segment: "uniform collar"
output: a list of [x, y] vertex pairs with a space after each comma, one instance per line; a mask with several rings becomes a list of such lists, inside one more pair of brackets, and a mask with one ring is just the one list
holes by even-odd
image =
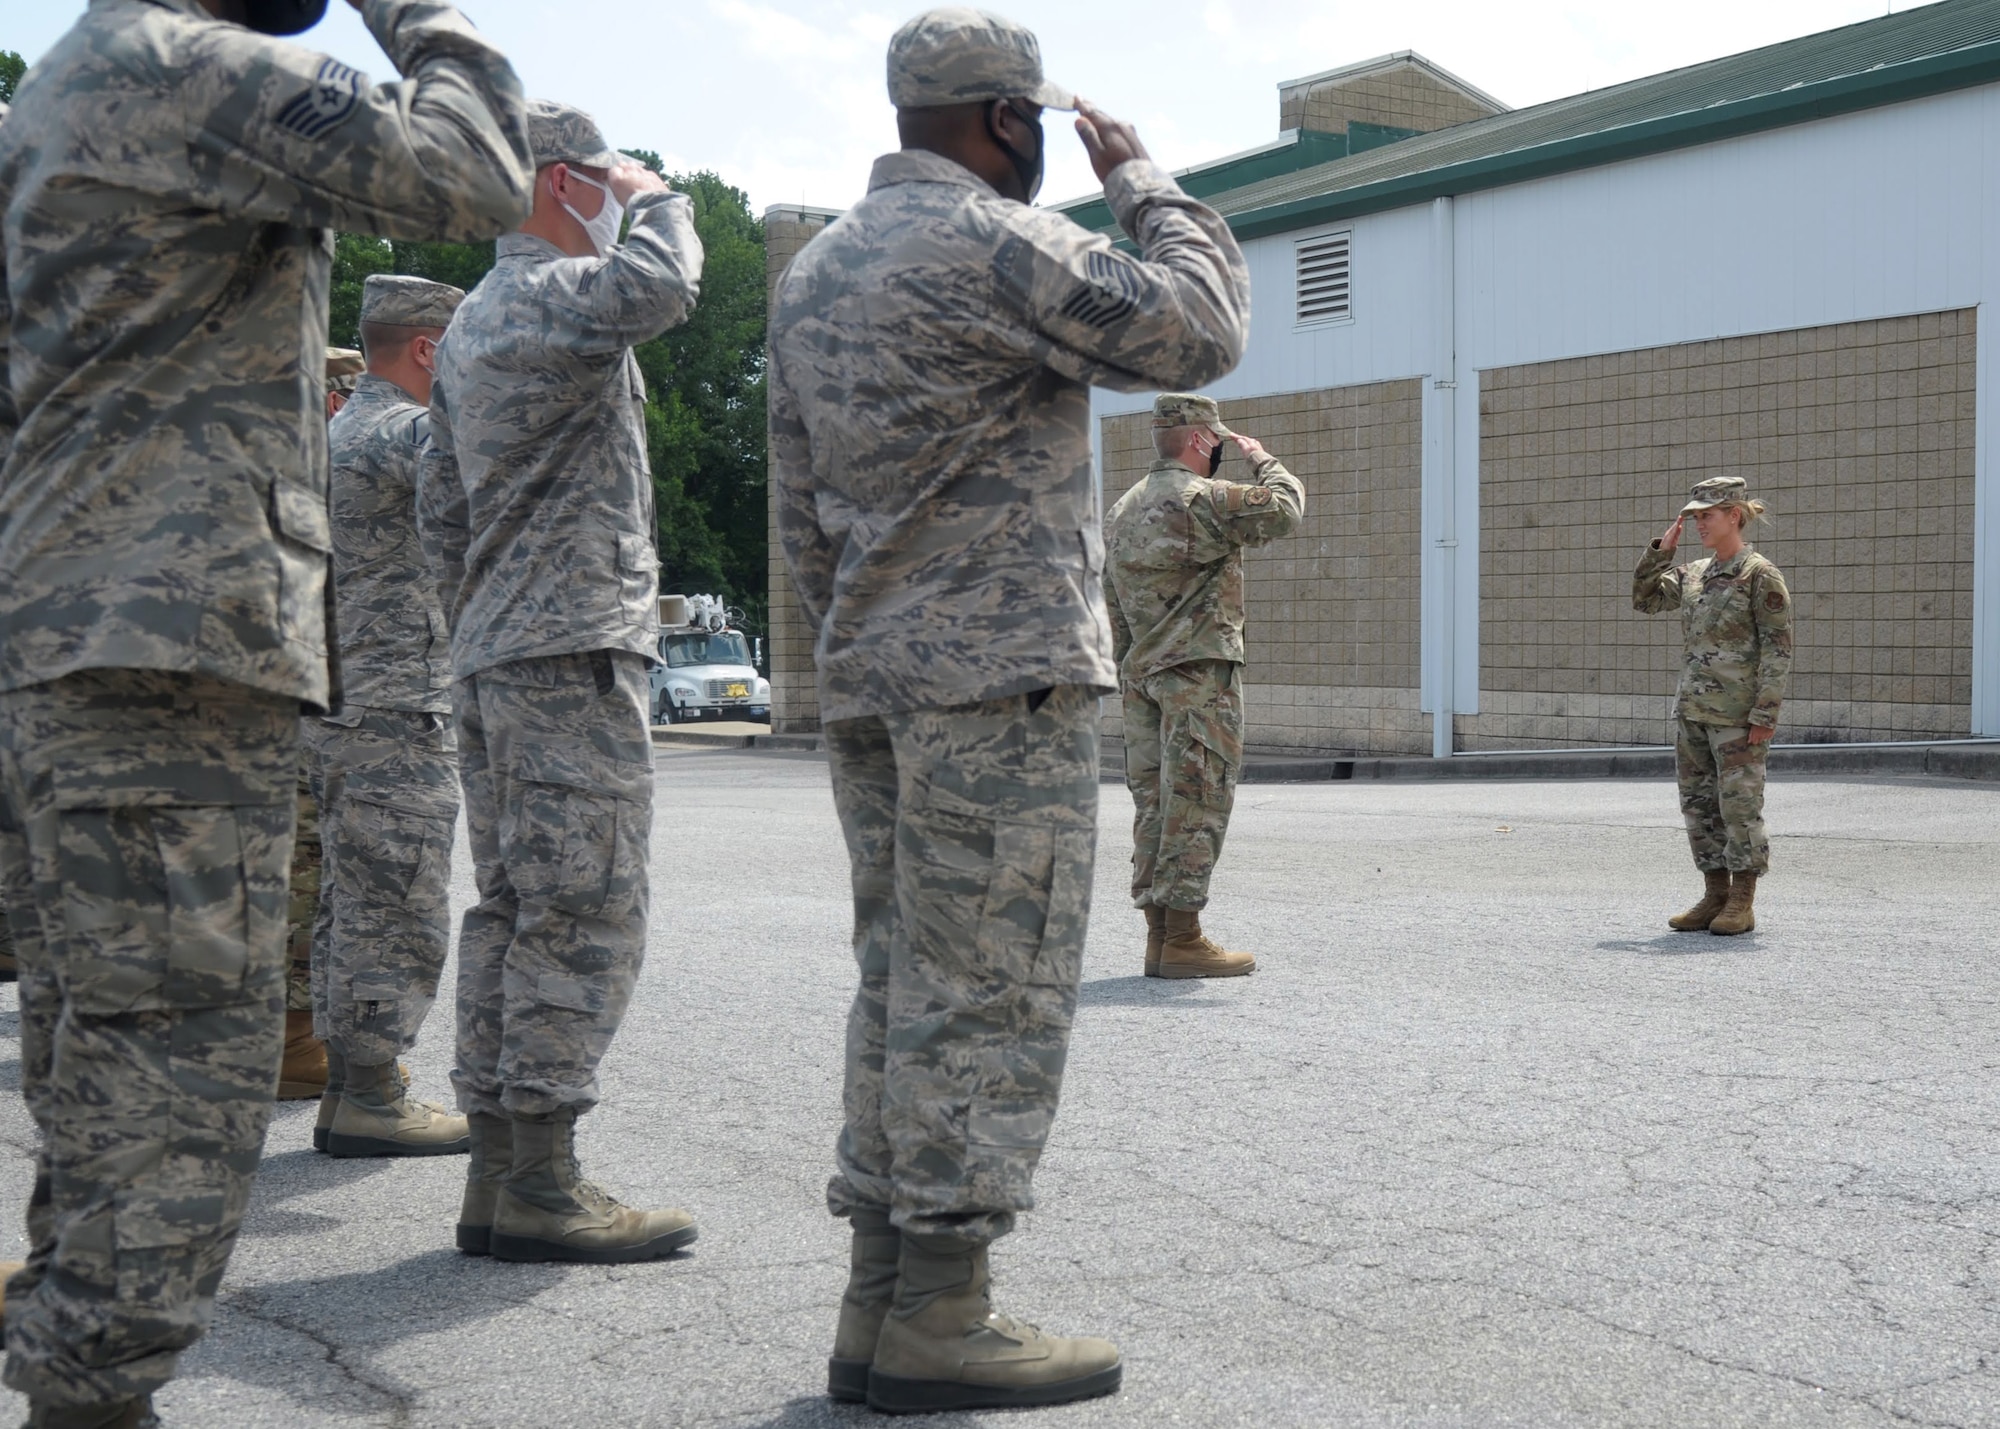
[[389, 379], [373, 374], [364, 372], [358, 379], [352, 401], [357, 401], [364, 398], [400, 404], [417, 405], [414, 396]]
[[1177, 473], [1183, 476], [1205, 474], [1196, 472], [1177, 460], [1166, 458], [1156, 458], [1148, 469], [1148, 475], [1169, 472]]
[[872, 168], [868, 188], [871, 193], [882, 188], [909, 183], [941, 183], [970, 189], [997, 199], [999, 194], [982, 179], [955, 161], [925, 150], [905, 150], [880, 156]]
[[1747, 541], [1738, 552], [1726, 561], [1710, 557], [1709, 574], [1717, 576], [1733, 576], [1739, 573], [1754, 550]]
[[534, 235], [516, 231], [504, 234], [497, 239], [495, 252], [496, 260], [511, 257], [525, 257], [538, 261], [550, 261], [571, 257], [549, 241]]

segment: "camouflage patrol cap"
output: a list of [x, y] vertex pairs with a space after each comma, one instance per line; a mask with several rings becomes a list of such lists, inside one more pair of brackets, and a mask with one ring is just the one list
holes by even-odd
[[328, 392], [352, 393], [365, 367], [365, 361], [360, 351], [329, 346], [326, 350], [325, 371], [325, 384]]
[[1683, 508], [1683, 515], [1722, 505], [1743, 504], [1748, 501], [1747, 482], [1741, 477], [1725, 476], [1705, 479], [1692, 488], [1689, 500]]
[[1017, 22], [972, 7], [952, 6], [929, 10], [904, 24], [891, 39], [887, 61], [888, 91], [893, 104], [900, 109], [926, 108], [997, 99], [1023, 98], [1049, 109], [1075, 110], [1075, 94], [1044, 79], [1039, 43], [1033, 32]]
[[360, 312], [361, 322], [418, 328], [446, 328], [465, 293], [457, 287], [407, 275], [375, 274], [365, 280]]
[[582, 110], [559, 102], [536, 99], [527, 103], [528, 134], [534, 165], [538, 168], [558, 162], [587, 167], [608, 168], [615, 166], [621, 158], [606, 142], [595, 120]]
[[1155, 399], [1152, 426], [1156, 428], [1170, 428], [1186, 426], [1204, 426], [1221, 435], [1233, 435], [1220, 418], [1218, 405], [1213, 399], [1195, 394], [1162, 394]]

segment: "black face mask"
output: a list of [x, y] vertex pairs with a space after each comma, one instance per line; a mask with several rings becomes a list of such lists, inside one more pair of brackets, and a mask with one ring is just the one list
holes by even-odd
[[1040, 115], [1027, 112], [1011, 101], [1002, 101], [1020, 119], [1034, 131], [1036, 138], [1035, 153], [1031, 156], [1025, 156], [1011, 146], [1003, 136], [998, 123], [989, 109], [987, 119], [990, 136], [1008, 157], [1026, 196], [1026, 202], [1033, 204], [1044, 179], [1045, 138]]
[[294, 35], [311, 28], [324, 17], [328, 0], [241, 0], [242, 23], [252, 30], [274, 36]]
[[1223, 438], [1217, 437], [1215, 446], [1209, 455], [1208, 473], [1212, 478], [1218, 473], [1224, 459]]

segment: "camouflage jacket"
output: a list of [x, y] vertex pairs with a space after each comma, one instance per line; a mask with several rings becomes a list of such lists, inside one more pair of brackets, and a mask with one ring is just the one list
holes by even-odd
[[329, 426], [331, 457], [332, 574], [343, 701], [347, 706], [438, 713], [450, 711], [449, 631], [416, 533], [415, 496], [419, 462], [429, 427], [429, 414], [400, 387], [381, 377], [363, 374], [351, 399]]
[[498, 664], [530, 657], [613, 648], [656, 656], [658, 589], [654, 496], [647, 454], [643, 380], [630, 348], [683, 322], [697, 299], [703, 256], [687, 195], [671, 193], [635, 197], [627, 240], [602, 257], [575, 259], [538, 237], [516, 233], [500, 239], [495, 267], [462, 302], [438, 350], [430, 444], [423, 462], [418, 504], [421, 535], [452, 626], [453, 671], [461, 679]]
[[1067, 683], [1108, 691], [1116, 682], [1102, 592], [1103, 542], [1089, 440], [1091, 384], [1126, 390], [1197, 388], [1231, 371], [1243, 353], [1250, 313], [1247, 268], [1227, 225], [1148, 160], [1126, 163], [1111, 174], [1105, 196], [1141, 252], [1130, 257], [1061, 214], [1008, 201], [959, 164], [925, 151], [902, 151], [877, 160], [866, 197], [807, 244], [779, 286], [771, 332], [770, 426], [779, 533], [801, 608], [814, 631], [824, 720], [957, 704]]
[[0, 141], [0, 230], [11, 321], [4, 338], [18, 431], [0, 473], [0, 689], [18, 688], [92, 666], [197, 670], [323, 706], [329, 698], [324, 603], [328, 534], [323, 376], [333, 228], [409, 238], [472, 240], [498, 233], [526, 213], [532, 184], [523, 103], [514, 70], [454, 9], [433, 0], [368, 0], [363, 17], [406, 80], [378, 87], [337, 61], [211, 18], [198, 0], [95, 0], [22, 83]]
[[1304, 487], [1276, 458], [1267, 456], [1256, 466], [1254, 483], [1244, 484], [1198, 474], [1172, 460], [1156, 460], [1147, 474], [1116, 502], [1105, 520], [1107, 567], [1104, 584], [1120, 678], [1128, 684], [1169, 667], [1197, 660], [1243, 661], [1244, 596], [1242, 550], [1292, 533], [1304, 513]]
[[1747, 546], [1726, 562], [1704, 558], [1676, 568], [1672, 551], [1663, 550], [1656, 539], [1638, 564], [1633, 581], [1634, 609], [1651, 614], [1680, 610], [1686, 650], [1676, 698], [1676, 716], [1694, 723], [1733, 727], [1777, 724], [1793, 658], [1792, 603], [1785, 580], [1776, 566]]

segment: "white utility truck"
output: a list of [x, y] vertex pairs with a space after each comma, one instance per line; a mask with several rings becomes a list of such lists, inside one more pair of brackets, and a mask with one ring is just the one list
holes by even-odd
[[650, 670], [652, 717], [658, 725], [708, 719], [770, 721], [770, 685], [755, 669], [761, 658], [761, 639], [755, 657], [745, 636], [734, 627], [732, 618], [741, 619], [713, 595], [664, 595], [659, 598], [661, 632], [657, 659]]

